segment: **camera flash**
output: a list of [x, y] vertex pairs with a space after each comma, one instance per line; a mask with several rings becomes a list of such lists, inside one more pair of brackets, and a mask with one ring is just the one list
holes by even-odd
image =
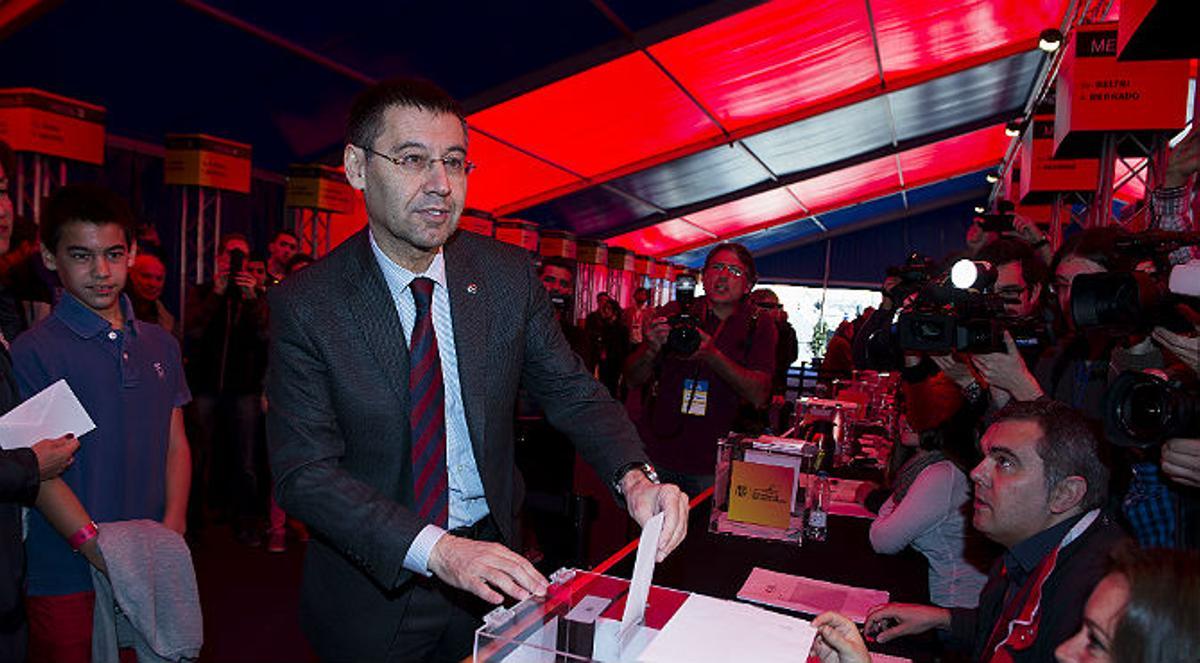
[[956, 288], [963, 289], [971, 288], [975, 283], [978, 276], [978, 270], [974, 262], [968, 259], [961, 259], [954, 264], [951, 270], [951, 282]]

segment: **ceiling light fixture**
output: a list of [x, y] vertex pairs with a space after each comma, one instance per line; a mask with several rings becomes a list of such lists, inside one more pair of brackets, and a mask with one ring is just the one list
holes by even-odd
[[1050, 53], [1056, 52], [1061, 46], [1063, 42], [1064, 36], [1062, 32], [1055, 28], [1050, 28], [1045, 30], [1040, 33], [1039, 48], [1045, 52]]
[[986, 181], [990, 184], [994, 184], [998, 182], [1000, 178], [998, 174], [994, 172], [988, 172], [985, 177]]
[[1018, 137], [1021, 133], [1023, 126], [1023, 122], [1020, 120], [1012, 120], [1007, 123], [1004, 131], [1006, 136], [1011, 137]]

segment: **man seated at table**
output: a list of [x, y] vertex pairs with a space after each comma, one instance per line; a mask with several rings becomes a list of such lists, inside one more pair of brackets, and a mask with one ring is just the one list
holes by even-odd
[[1082, 414], [1051, 400], [1013, 403], [1001, 411], [980, 442], [985, 459], [970, 472], [974, 487], [974, 527], [1007, 549], [992, 566], [977, 609], [952, 609], [906, 604], [885, 604], [870, 611], [864, 630], [881, 642], [938, 628], [952, 647], [966, 650], [973, 661], [1052, 661], [1054, 649], [1078, 630], [1088, 593], [1103, 575], [1109, 551], [1124, 538], [1123, 532], [1099, 509], [1106, 499], [1109, 471], [1099, 456], [1099, 438]]

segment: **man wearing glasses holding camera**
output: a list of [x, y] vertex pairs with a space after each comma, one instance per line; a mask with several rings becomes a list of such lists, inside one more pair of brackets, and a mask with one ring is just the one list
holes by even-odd
[[[187, 377], [194, 396], [192, 412], [196, 432], [189, 529], [194, 537], [201, 534], [205, 504], [220, 495], [219, 507], [232, 519], [237, 542], [249, 546], [260, 545], [262, 511], [255, 447], [261, 413], [260, 404], [266, 360], [267, 336], [267, 310], [265, 301], [258, 295], [257, 280], [247, 269], [250, 247], [247, 237], [232, 232], [221, 238], [213, 281], [191, 289], [184, 328], [188, 349]], [[224, 430], [225, 442], [216, 437]]]
[[708, 255], [703, 272], [704, 296], [688, 302], [679, 296], [684, 290], [680, 280], [676, 282], [676, 300], [661, 308], [647, 323], [643, 341], [625, 363], [625, 377], [632, 388], [642, 387], [644, 408], [637, 425], [651, 455], [666, 478], [678, 482], [692, 496], [712, 485], [716, 460], [716, 442], [733, 429], [742, 402], [759, 409], [769, 404], [776, 353], [777, 327], [769, 320], [759, 320], [748, 296], [757, 278], [750, 251], [738, 244], [726, 243], [716, 246]]
[[514, 519], [522, 497], [514, 471], [513, 410], [519, 386], [525, 389], [613, 489], [640, 525], [660, 511], [666, 518], [657, 553], [660, 560], [679, 543], [686, 531], [686, 501], [677, 487], [659, 483], [623, 410], [587, 372], [565, 341], [526, 251], [469, 233], [455, 233], [471, 169], [463, 111], [445, 92], [425, 81], [399, 80], [377, 84], [360, 95], [351, 110], [343, 161], [348, 181], [364, 195], [369, 225], [322, 260], [271, 290], [272, 351], [268, 385], [268, 435], [277, 502], [311, 529], [301, 600], [301, 624], [320, 658], [343, 660], [460, 660], [471, 652], [472, 633], [489, 604], [546, 593], [548, 581], [525, 559], [506, 547], [517, 542]]

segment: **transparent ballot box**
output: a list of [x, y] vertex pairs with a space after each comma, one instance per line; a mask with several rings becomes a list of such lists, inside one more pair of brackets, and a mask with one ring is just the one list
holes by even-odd
[[803, 539], [804, 519], [808, 484], [818, 462], [819, 444], [797, 439], [764, 436], [754, 437], [733, 434], [719, 441], [712, 507], [709, 530], [714, 533], [783, 541], [800, 545]]
[[500, 607], [485, 615], [483, 625], [476, 631], [473, 660], [477, 663], [560, 663], [582, 661], [633, 661], [690, 596], [686, 592], [651, 586], [642, 619], [622, 629], [622, 618], [630, 586], [630, 580], [570, 569], [561, 569], [550, 576], [551, 584], [546, 597], [531, 597], [508, 608]]

